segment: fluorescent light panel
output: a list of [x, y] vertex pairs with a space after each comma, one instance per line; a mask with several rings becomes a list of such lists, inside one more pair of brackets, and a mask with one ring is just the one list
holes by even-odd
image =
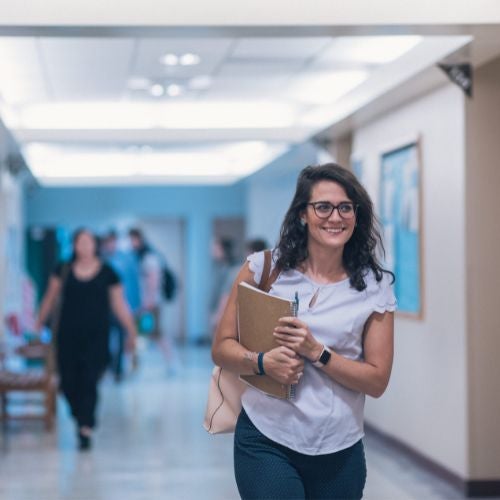
[[294, 83], [289, 92], [289, 96], [303, 103], [314, 104], [326, 104], [334, 102], [363, 82], [368, 76], [368, 71], [356, 70], [354, 71], [342, 71], [320, 72], [309, 74], [299, 79]]
[[423, 38], [419, 36], [368, 36], [366, 37], [343, 37], [335, 38], [321, 59], [329, 61], [369, 64], [387, 64], [397, 59], [417, 45]]
[[43, 183], [66, 181], [66, 185], [79, 183], [80, 179], [111, 179], [119, 184], [120, 179], [132, 178], [136, 180], [152, 178], [161, 179], [167, 183], [178, 178], [205, 178], [235, 180], [248, 175], [263, 167], [286, 149], [287, 144], [272, 144], [256, 141], [249, 141], [198, 149], [191, 151], [176, 150], [172, 151], [157, 151], [141, 148], [130, 150], [85, 150], [35, 143], [25, 147], [26, 158], [33, 174]]
[[19, 122], [22, 128], [35, 129], [137, 129], [162, 128], [187, 129], [212, 128], [263, 128], [292, 126], [296, 117], [296, 107], [290, 104], [271, 101], [213, 101], [209, 102], [186, 101], [182, 102], [149, 103], [145, 102], [66, 102], [41, 104], [24, 107], [19, 113]]

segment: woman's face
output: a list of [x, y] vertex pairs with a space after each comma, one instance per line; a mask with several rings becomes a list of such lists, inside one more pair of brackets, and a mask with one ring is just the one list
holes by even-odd
[[[334, 249], [342, 249], [352, 236], [356, 222], [356, 214], [349, 210], [354, 208], [353, 202], [347, 195], [343, 187], [338, 183], [331, 181], [319, 181], [313, 186], [309, 203], [326, 202], [323, 204], [316, 205], [316, 212], [312, 205], [308, 205], [301, 218], [307, 223], [309, 244], [317, 245]], [[330, 204], [336, 207], [340, 206], [340, 210], [345, 217], [340, 216], [339, 208], [334, 209], [332, 213], [325, 218], [319, 217], [318, 214], [323, 216], [328, 213], [331, 208]]]
[[89, 233], [85, 231], [80, 234], [77, 239], [75, 243], [75, 253], [78, 258], [89, 258], [96, 255], [96, 245], [94, 237]]

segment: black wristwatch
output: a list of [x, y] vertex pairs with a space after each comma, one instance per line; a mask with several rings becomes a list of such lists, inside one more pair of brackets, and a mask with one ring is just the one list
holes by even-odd
[[312, 363], [314, 367], [320, 368], [324, 367], [329, 361], [331, 357], [331, 351], [327, 346], [323, 346], [323, 349], [320, 356], [319, 356], [318, 360]]

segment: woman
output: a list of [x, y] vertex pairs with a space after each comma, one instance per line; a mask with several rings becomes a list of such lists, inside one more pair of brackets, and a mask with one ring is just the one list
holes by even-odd
[[73, 239], [74, 252], [70, 263], [59, 265], [50, 279], [48, 288], [41, 305], [36, 328], [41, 329], [59, 297], [61, 301], [56, 337], [57, 343], [57, 358], [61, 389], [69, 404], [73, 416], [76, 421], [80, 449], [85, 450], [91, 447], [92, 431], [96, 423], [95, 417], [98, 381], [105, 370], [109, 360], [109, 337], [111, 310], [128, 332], [128, 345], [131, 350], [135, 347], [136, 329], [134, 322], [124, 298], [123, 289], [115, 272], [98, 258], [96, 237], [89, 231], [82, 228], [76, 232]]
[[305, 168], [299, 175], [296, 192], [282, 226], [279, 242], [273, 254], [273, 266], [280, 272], [270, 291], [271, 294], [291, 299], [298, 293], [299, 301], [298, 317], [282, 317], [273, 333], [279, 347], [262, 354], [250, 352], [237, 342], [236, 302], [237, 282], [246, 281], [255, 285], [261, 281], [264, 256], [262, 252], [251, 255], [237, 277], [214, 341], [212, 352], [215, 363], [238, 374], [265, 374], [285, 384], [297, 384], [295, 399], [288, 401], [268, 397], [252, 387], [247, 388], [242, 398], [243, 407], [235, 430], [234, 453], [236, 481], [242, 498], [265, 498], [282, 499], [299, 498], [358, 499], [362, 497], [366, 476], [366, 469], [363, 446], [363, 410], [365, 394], [379, 398], [388, 385], [393, 357], [393, 315], [395, 300], [391, 286], [393, 275], [381, 267], [376, 255], [377, 244], [383, 249], [370, 198], [353, 174], [336, 164]]

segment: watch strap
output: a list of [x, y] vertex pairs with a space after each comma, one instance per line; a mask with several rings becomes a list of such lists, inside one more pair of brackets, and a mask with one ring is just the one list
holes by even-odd
[[331, 351], [327, 346], [323, 346], [323, 349], [317, 361], [316, 361], [312, 363], [314, 367], [320, 368], [324, 367], [329, 361], [331, 357]]

